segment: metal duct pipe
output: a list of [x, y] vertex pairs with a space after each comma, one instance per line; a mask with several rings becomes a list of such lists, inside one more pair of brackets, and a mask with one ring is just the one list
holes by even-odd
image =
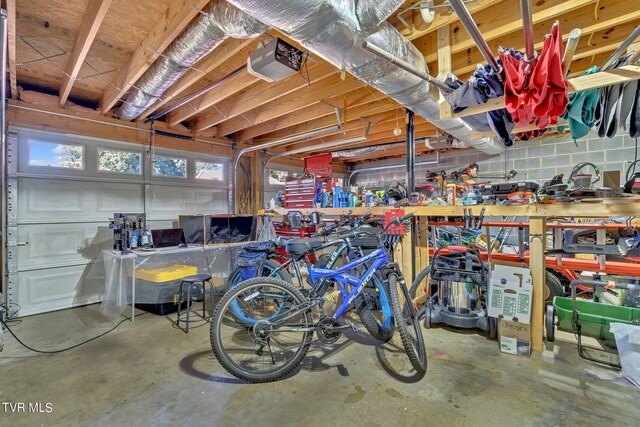
[[[368, 171], [366, 172], [373, 171], [378, 171], [382, 170], [395, 169], [403, 167], [405, 165], [400, 164], [398, 165], [392, 165], [373, 167], [365, 168], [356, 170], [351, 172], [347, 180], [346, 186], [350, 186], [352, 177], [361, 172]], [[434, 165], [439, 163], [440, 159], [440, 153], [439, 150], [436, 154], [436, 159], [422, 162], [415, 163], [415, 166], [421, 166]]]
[[375, 88], [466, 144], [489, 154], [498, 154], [504, 151], [504, 145], [491, 137], [472, 141], [471, 130], [461, 119], [441, 120], [438, 102], [439, 92], [420, 78], [365, 50], [362, 46], [365, 41], [378, 47], [392, 56], [409, 64], [417, 71], [428, 74], [428, 68], [422, 53], [390, 24], [384, 20], [376, 29], [368, 30], [362, 26], [357, 12], [363, 10], [365, 3], [375, 4], [375, 0], [302, 0], [227, 0], [267, 25], [277, 28], [308, 49], [340, 69], [344, 69], [367, 84]]
[[363, 30], [367, 31], [377, 28], [381, 23], [385, 21], [397, 10], [401, 7], [405, 0], [386, 0], [370, 1], [366, 0], [364, 1], [357, 1], [356, 12]]
[[256, 38], [269, 28], [260, 22], [223, 0], [214, 0], [209, 4], [189, 27], [177, 38], [169, 46], [147, 71], [143, 77], [137, 82], [136, 87], [129, 95], [117, 112], [120, 117], [131, 120], [136, 118], [152, 105], [181, 77], [202, 58], [210, 53], [229, 37], [240, 39]]
[[257, 151], [280, 145], [305, 139], [313, 138], [327, 134], [336, 132], [342, 129], [340, 122], [336, 125], [302, 134], [296, 135], [254, 146], [245, 148], [238, 153], [233, 162], [233, 185], [232, 190], [234, 194], [232, 198], [233, 209], [230, 210], [235, 214], [236, 213], [236, 204], [235, 200], [237, 191], [237, 169], [240, 158], [245, 154], [250, 152]]

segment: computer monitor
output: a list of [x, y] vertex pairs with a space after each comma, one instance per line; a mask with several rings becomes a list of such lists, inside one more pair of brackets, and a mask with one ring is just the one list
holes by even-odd
[[186, 244], [184, 233], [182, 228], [175, 228], [171, 229], [167, 229], [151, 230], [151, 231], [154, 248], [176, 247], [182, 244]]

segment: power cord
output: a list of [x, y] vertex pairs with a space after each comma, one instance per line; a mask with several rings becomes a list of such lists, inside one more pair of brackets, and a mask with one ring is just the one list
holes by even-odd
[[[29, 350], [37, 353], [48, 354], [54, 354], [63, 352], [68, 351], [75, 348], [88, 343], [97, 339], [113, 331], [123, 323], [132, 319], [130, 317], [124, 319], [112, 328], [109, 330], [94, 337], [82, 342], [67, 348], [56, 350], [38, 350], [33, 348], [21, 341], [11, 329], [4, 321], [0, 319], [0, 322], [9, 332], [21, 345]], [[141, 313], [135, 317], [141, 316], [148, 313]]]

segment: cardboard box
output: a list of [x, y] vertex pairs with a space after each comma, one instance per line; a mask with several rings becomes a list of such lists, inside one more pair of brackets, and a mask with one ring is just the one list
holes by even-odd
[[530, 356], [531, 350], [531, 329], [529, 324], [527, 324], [500, 319], [498, 327], [498, 340], [501, 352], [521, 356]]
[[492, 269], [489, 287], [489, 303], [488, 316], [527, 324], [530, 322], [533, 286], [532, 285], [531, 271], [527, 268], [493, 264]]

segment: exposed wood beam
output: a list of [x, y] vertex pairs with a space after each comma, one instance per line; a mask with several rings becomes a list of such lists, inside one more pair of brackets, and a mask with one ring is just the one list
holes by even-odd
[[143, 40], [133, 55], [127, 67], [123, 69], [117, 77], [113, 85], [108, 88], [103, 95], [101, 105], [101, 110], [103, 114], [108, 112], [141, 76], [166, 48], [185, 28], [190, 22], [210, 0], [173, 0], [169, 5], [163, 15], [154, 26], [147, 38]]
[[18, 92], [17, 87], [16, 62], [16, 0], [6, 0], [7, 14], [7, 24], [8, 46], [7, 59], [9, 64], [10, 84], [11, 99], [17, 99]]
[[[96, 114], [76, 113], [57, 107], [36, 106], [22, 101], [10, 100], [7, 112], [7, 120], [9, 124], [31, 129], [86, 136], [133, 143], [147, 145], [149, 141], [148, 127], [142, 123], [133, 123]], [[198, 138], [203, 141], [195, 141], [156, 135], [154, 143], [159, 147], [221, 156], [232, 156], [231, 141], [218, 138]], [[193, 136], [188, 133], [169, 129], [163, 122], [156, 122], [156, 127], [160, 130], [170, 131], [178, 135]], [[228, 145], [228, 148], [220, 144]], [[26, 107], [27, 109], [17, 107]]]
[[203, 76], [217, 69], [229, 61], [237, 55], [242, 56], [241, 52], [253, 47], [258, 44], [258, 39], [227, 39], [223, 44], [196, 64], [193, 69], [188, 70], [182, 78], [173, 86], [168, 91], [163, 94], [162, 99], [158, 101], [137, 118], [138, 121], [146, 119], [152, 113], [186, 91], [203, 78]]
[[[570, 28], [563, 27], [563, 40], [567, 41], [571, 28], [581, 28], [582, 34], [577, 51], [578, 58], [590, 55], [589, 51], [597, 49], [600, 45], [613, 43], [624, 40], [637, 25], [640, 15], [640, 9], [634, 10], [625, 10], [623, 14], [607, 20], [593, 22], [592, 8], [588, 8], [591, 15], [581, 11], [581, 15], [573, 17], [569, 21]], [[484, 59], [477, 49], [473, 49], [469, 52], [454, 54], [452, 68], [457, 75], [462, 76], [474, 71], [477, 63], [484, 63]], [[497, 55], [499, 46], [510, 46], [518, 49], [523, 48], [523, 39], [519, 35], [506, 39], [499, 39], [489, 43], [493, 52]], [[534, 38], [539, 41], [534, 45], [538, 51], [542, 48], [544, 35], [549, 31], [551, 22], [534, 24]], [[429, 63], [430, 70], [436, 64]], [[613, 13], [609, 9], [609, 14]]]
[[[276, 83], [271, 83], [263, 82], [250, 90], [239, 94], [220, 105], [215, 105], [215, 108], [198, 118], [194, 127], [194, 131], [199, 132], [209, 127], [214, 126], [224, 121], [237, 117], [254, 109], [262, 106], [278, 98], [286, 97], [295, 92], [309, 87], [309, 83], [300, 74], [296, 74]], [[327, 78], [338, 73], [337, 69], [331, 64], [324, 62], [309, 68], [309, 78], [312, 87]], [[202, 102], [199, 107], [200, 112], [214, 104], [210, 102]]]
[[[411, 40], [417, 39], [437, 30], [442, 27], [454, 23], [459, 22], [457, 15], [448, 7], [436, 8], [434, 20], [431, 24], [425, 24], [420, 15], [419, 11], [415, 11], [413, 14], [414, 20], [414, 26], [419, 27], [412, 31], [398, 20], [396, 26], [402, 34]], [[467, 5], [467, 7], [472, 14], [479, 12], [491, 6], [496, 6], [497, 3], [502, 3], [495, 0], [477, 0]], [[412, 15], [408, 13], [407, 15]]]
[[[169, 113], [167, 117], [167, 122], [172, 125], [175, 125], [182, 122], [199, 113], [204, 109], [223, 101], [231, 97], [237, 96], [237, 93], [259, 81], [259, 79], [245, 71], [244, 71], [229, 78], [217, 87], [201, 96]], [[195, 128], [194, 132], [201, 132], [210, 126], [200, 128]]]
[[113, 0], [90, 0], [86, 10], [79, 30], [76, 36], [75, 42], [68, 61], [59, 92], [59, 105], [63, 107], [67, 99], [88, 52], [95, 38]]
[[[387, 107], [388, 99], [373, 90], [369, 91], [369, 88], [361, 88], [342, 95], [335, 96], [325, 102], [315, 104], [298, 111], [294, 114], [289, 115], [245, 129], [234, 136], [235, 141], [247, 141], [266, 134], [270, 136], [277, 135], [273, 132], [282, 130], [283, 135], [275, 138], [280, 138], [335, 124], [337, 120], [333, 106], [342, 108], [345, 98], [349, 109], [350, 116], [366, 115], [394, 108], [396, 104], [389, 102]], [[304, 130], [307, 123], [315, 120], [314, 125], [323, 124], [314, 129]]]
[[279, 98], [238, 117], [225, 121], [218, 126], [218, 136], [226, 136], [252, 126], [272, 120], [284, 115], [292, 114], [296, 111], [304, 108], [311, 104], [320, 102], [331, 97], [331, 94], [348, 92], [363, 87], [363, 83], [347, 74], [346, 80], [341, 80], [340, 75], [336, 75], [323, 80], [309, 88], [306, 87], [284, 98]]

